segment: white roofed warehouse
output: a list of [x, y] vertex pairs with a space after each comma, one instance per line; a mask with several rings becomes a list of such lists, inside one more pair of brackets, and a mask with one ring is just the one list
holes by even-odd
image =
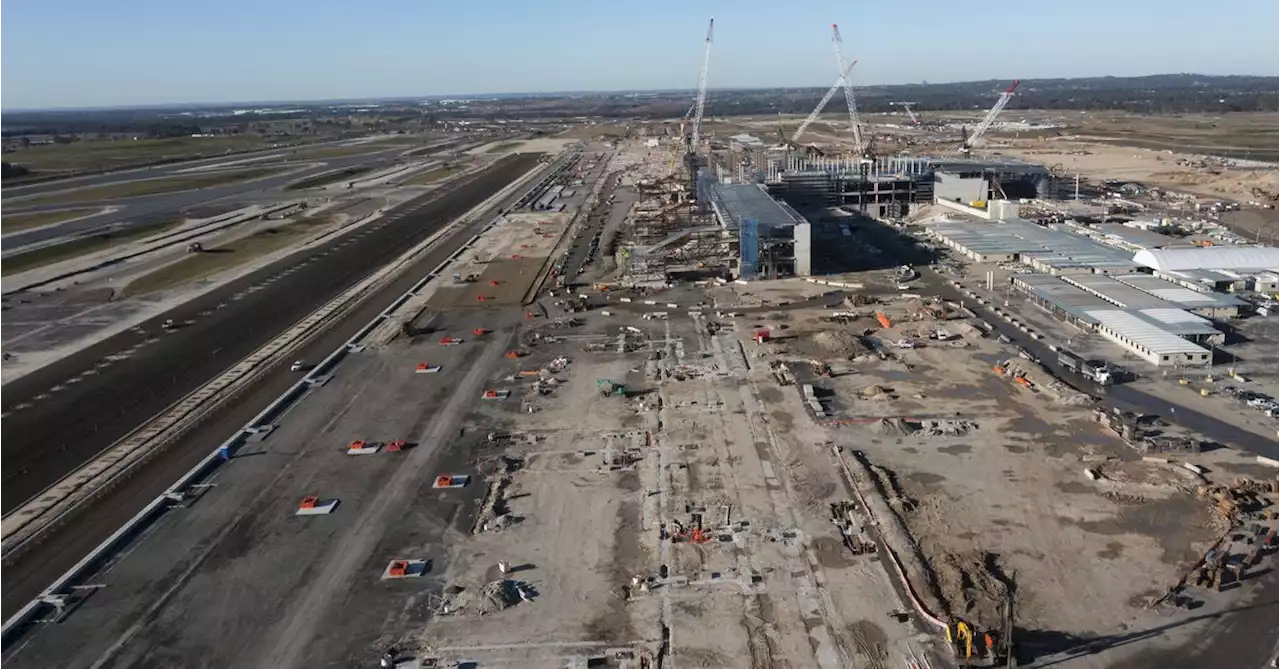
[[1136, 253], [1133, 258], [1134, 262], [1158, 272], [1193, 270], [1280, 270], [1280, 248], [1270, 247], [1234, 247], [1215, 246], [1199, 248], [1178, 248], [1144, 249]]

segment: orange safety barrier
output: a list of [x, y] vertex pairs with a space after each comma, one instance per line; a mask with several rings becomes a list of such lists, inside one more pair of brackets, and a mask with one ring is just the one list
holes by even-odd
[[353, 440], [349, 445], [349, 450], [362, 449], [366, 447], [366, 440]]
[[299, 505], [299, 509], [315, 509], [320, 499], [316, 496], [307, 496], [302, 499]]
[[476, 328], [472, 330], [472, 334], [478, 336], [484, 335], [490, 332], [487, 328]]
[[500, 285], [500, 281], [496, 280], [492, 280], [488, 282], [490, 286], [495, 286], [495, 287]]
[[448, 475], [441, 475], [443, 476], [438, 476], [435, 482], [435, 487], [439, 488], [442, 487], [450, 487], [452, 484], [452, 477]]
[[490, 399], [499, 397], [497, 391], [491, 390], [487, 390], [482, 394], [486, 398], [490, 398]]
[[882, 327], [887, 329], [892, 327], [892, 323], [890, 319], [882, 312], [876, 311], [876, 318], [879, 323]]
[[1005, 368], [1000, 365], [993, 366], [993, 371], [999, 375], [1003, 376], [1006, 372]]
[[404, 440], [395, 440], [387, 443], [387, 450], [395, 452], [402, 451], [408, 443]]
[[522, 377], [530, 377], [537, 376], [540, 374], [539, 370], [521, 370], [518, 374]]
[[518, 358], [523, 357], [524, 353], [520, 351], [516, 350], [510, 350], [505, 353], [505, 357], [509, 359], [514, 359]]
[[409, 564], [405, 561], [397, 560], [392, 562], [389, 568], [389, 576], [406, 576]]

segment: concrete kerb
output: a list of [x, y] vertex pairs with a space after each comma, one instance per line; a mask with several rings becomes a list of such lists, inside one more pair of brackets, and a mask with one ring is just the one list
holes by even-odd
[[[332, 368], [390, 315], [394, 309], [386, 309], [369, 322], [263, 410], [160, 495], [70, 569], [58, 578], [37, 597], [4, 622], [0, 637], [6, 643], [13, 633], [21, 629], [43, 606], [57, 606], [61, 591], [76, 580], [88, 569], [110, 554], [121, 541], [148, 523], [171, 502], [182, 497], [188, 487], [201, 480], [227, 460], [243, 442], [247, 434], [296, 402], [324, 372]], [[401, 305], [429, 282], [437, 277], [461, 252], [452, 256], [398, 298], [393, 304]], [[450, 226], [408, 253], [391, 267], [398, 268], [423, 251]], [[475, 235], [464, 247], [474, 244], [481, 235]], [[521, 178], [515, 185], [523, 184], [528, 178]], [[509, 189], [503, 189], [499, 194], [507, 193]], [[484, 230], [494, 227], [492, 222]], [[384, 271], [381, 278], [387, 278]]]

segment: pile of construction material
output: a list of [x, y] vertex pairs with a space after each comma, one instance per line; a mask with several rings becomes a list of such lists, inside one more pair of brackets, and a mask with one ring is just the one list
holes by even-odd
[[1129, 444], [1142, 453], [1158, 453], [1162, 454], [1177, 453], [1200, 453], [1204, 447], [1204, 442], [1197, 438], [1186, 436], [1162, 435], [1147, 435]]
[[813, 386], [805, 383], [801, 388], [803, 398], [806, 405], [813, 413], [816, 418], [826, 417], [827, 413], [826, 410], [816, 396], [815, 391]]
[[501, 579], [488, 582], [478, 589], [461, 591], [446, 606], [447, 612], [477, 615], [487, 615], [497, 613], [507, 609], [522, 601], [532, 601], [531, 590], [524, 584], [515, 580]]
[[978, 428], [977, 424], [969, 420], [957, 419], [928, 419], [920, 421], [920, 429], [928, 436], [962, 436]]

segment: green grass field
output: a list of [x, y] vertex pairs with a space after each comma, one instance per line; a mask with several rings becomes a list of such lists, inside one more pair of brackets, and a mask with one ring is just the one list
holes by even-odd
[[265, 177], [280, 172], [280, 168], [255, 168], [249, 169], [201, 173], [156, 179], [133, 181], [69, 190], [26, 198], [5, 200], [12, 206], [35, 206], [55, 204], [74, 204], [153, 195], [210, 187]]
[[128, 284], [123, 292], [127, 297], [151, 293], [185, 284], [249, 262], [256, 258], [304, 241], [321, 228], [333, 222], [331, 217], [321, 215], [313, 218], [302, 218], [280, 226], [259, 231], [247, 236], [184, 258], [152, 272], [139, 277]]
[[389, 146], [372, 143], [364, 143], [354, 146], [343, 146], [317, 149], [299, 150], [294, 154], [289, 155], [290, 160], [317, 159], [336, 158], [361, 155], [373, 152], [387, 150]]
[[151, 163], [167, 159], [212, 157], [228, 153], [269, 147], [278, 140], [246, 136], [242, 137], [224, 137], [121, 140], [87, 140], [65, 144], [36, 146], [5, 154], [5, 161], [21, 165], [37, 173], [77, 172], [120, 168]]
[[319, 187], [341, 182], [349, 181], [365, 173], [372, 171], [372, 167], [361, 167], [347, 168], [339, 171], [317, 175], [288, 185], [285, 190], [293, 191]]
[[22, 213], [7, 214], [0, 217], [0, 232], [7, 233], [48, 225], [85, 216], [102, 210], [94, 208], [79, 208], [53, 211]]
[[445, 166], [437, 167], [416, 175], [402, 183], [409, 185], [423, 185], [432, 183], [439, 180], [447, 178], [464, 170], [464, 166], [458, 165]]
[[486, 153], [499, 153], [511, 151], [523, 144], [520, 142], [506, 142], [495, 145], [486, 150]]
[[170, 221], [91, 235], [13, 255], [0, 261], [0, 275], [7, 276], [103, 250], [118, 245], [147, 238], [162, 233], [179, 225], [184, 221]]

